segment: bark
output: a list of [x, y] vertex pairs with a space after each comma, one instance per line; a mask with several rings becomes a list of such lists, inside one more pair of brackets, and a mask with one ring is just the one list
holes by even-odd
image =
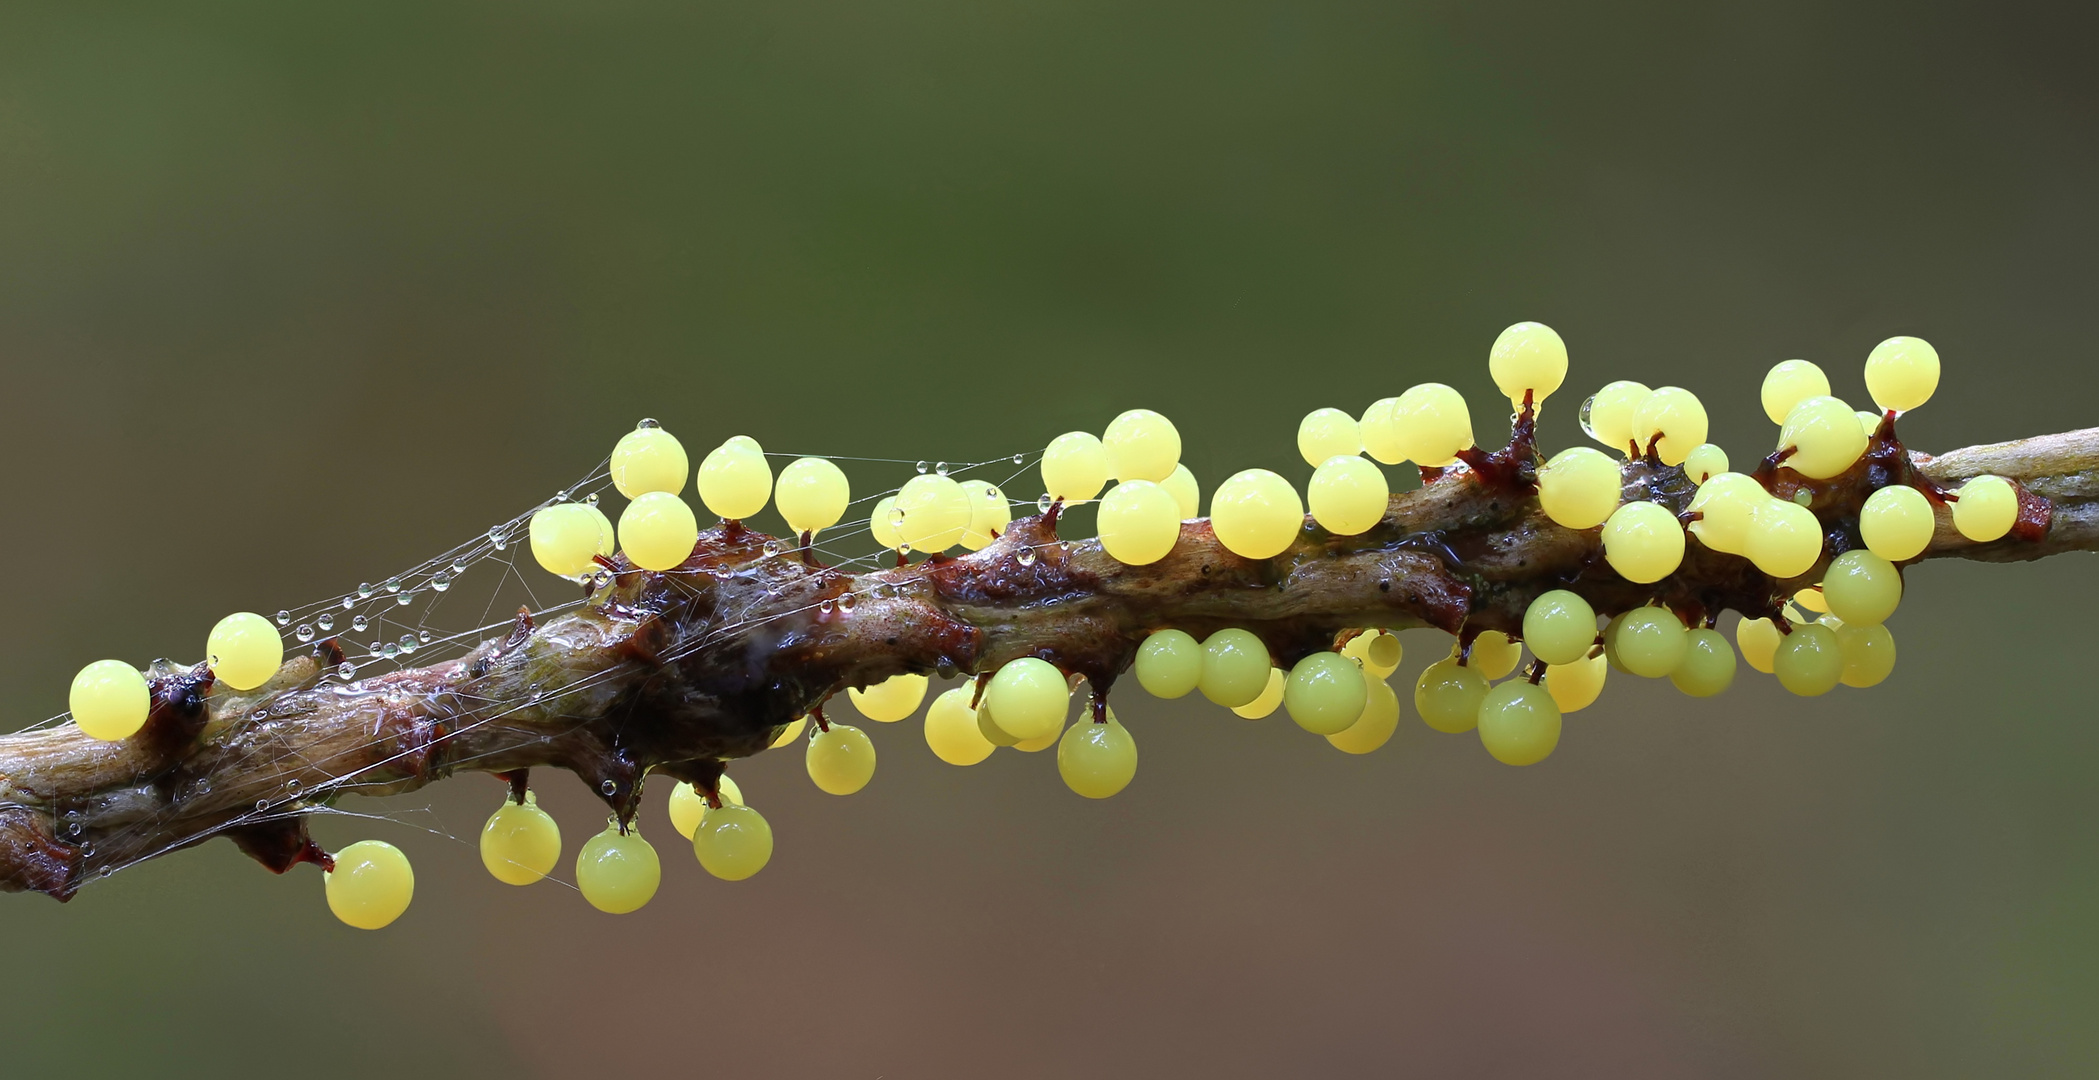
[[[1335, 537], [1309, 523], [1291, 548], [1275, 558], [1249, 561], [1223, 549], [1205, 520], [1186, 521], [1174, 552], [1152, 566], [1123, 566], [1090, 541], [1059, 540], [1053, 512], [1021, 520], [982, 552], [863, 575], [823, 567], [732, 521], [707, 532], [682, 568], [655, 574], [615, 561], [611, 580], [580, 608], [536, 626], [523, 611], [513, 632], [454, 661], [343, 682], [332, 674], [342, 655], [326, 641], [256, 691], [233, 692], [201, 669], [156, 668], [154, 712], [135, 738], [98, 743], [69, 725], [0, 737], [0, 887], [68, 898], [85, 880], [224, 833], [273, 871], [328, 858], [306, 836], [304, 812], [347, 794], [390, 795], [466, 770], [506, 774], [522, 788], [525, 770], [547, 766], [573, 771], [627, 820], [651, 771], [713, 789], [725, 763], [763, 751], [783, 726], [848, 686], [865, 686], [901, 672], [981, 674], [1020, 656], [1039, 656], [1090, 681], [1100, 705], [1148, 632], [1177, 627], [1200, 637], [1230, 625], [1254, 630], [1285, 666], [1357, 628], [1435, 626], [1469, 640], [1488, 628], [1516, 634], [1529, 600], [1549, 588], [1573, 588], [1605, 615], [1657, 600], [1690, 619], [1774, 614], [1786, 595], [1819, 579], [1827, 558], [1857, 545], [1857, 510], [1873, 488], [1909, 482], [1935, 497], [1974, 474], [1997, 473], [2022, 485], [2022, 518], [2010, 537], [1978, 545], [1954, 532], [1945, 508], [1927, 557], [2015, 561], [2099, 548], [2099, 428], [1929, 456], [1903, 451], [1888, 423], [1857, 467], [1830, 481], [1810, 481], [1771, 461], [1757, 473], [1775, 496], [1805, 495], [1826, 528], [1825, 563], [1786, 582], [1690, 541], [1683, 567], [1659, 584], [1632, 585], [1602, 559], [1599, 530], [1565, 530], [1538, 511], [1528, 424], [1504, 450], [1479, 453], [1391, 500], [1384, 522], [1361, 536]], [[1653, 499], [1682, 512], [1694, 488], [1679, 470], [1646, 460], [1625, 466], [1626, 497]]]

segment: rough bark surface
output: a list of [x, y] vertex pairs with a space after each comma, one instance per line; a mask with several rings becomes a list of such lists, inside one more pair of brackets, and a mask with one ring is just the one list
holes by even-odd
[[[1020, 656], [1039, 656], [1082, 676], [1104, 697], [1150, 631], [1173, 627], [1201, 636], [1230, 625], [1254, 630], [1286, 666], [1354, 628], [1433, 626], [1469, 638], [1491, 628], [1515, 634], [1531, 598], [1551, 588], [1572, 588], [1606, 615], [1657, 600], [1691, 619], [1731, 610], [1764, 617], [1857, 541], [1857, 511], [1873, 488], [1907, 482], [1934, 496], [1982, 472], [2017, 480], [2026, 494], [2013, 535], [1981, 545], [1960, 537], [1942, 506], [1937, 537], [1923, 557], [2010, 561], [2099, 548], [2099, 428], [1929, 456], [1904, 451], [1887, 424], [1859, 464], [1842, 477], [1814, 482], [1770, 461], [1757, 474], [1777, 497], [1804, 495], [1826, 528], [1825, 561], [1797, 580], [1771, 580], [1746, 561], [1689, 544], [1683, 567], [1659, 584], [1632, 585], [1603, 560], [1599, 530], [1565, 530], [1539, 512], [1533, 487], [1538, 460], [1525, 430], [1505, 450], [1468, 455], [1415, 491], [1394, 495], [1382, 524], [1357, 537], [1334, 537], [1310, 524], [1283, 555], [1254, 561], [1226, 552], [1203, 519], [1184, 523], [1178, 547], [1158, 564], [1126, 567], [1091, 542], [1061, 542], [1053, 513], [1020, 520], [982, 552], [858, 576], [814, 564], [734, 522], [706, 532], [683, 567], [655, 574], [615, 561], [612, 580], [579, 609], [535, 626], [523, 612], [514, 631], [453, 661], [345, 683], [329, 675], [341, 658], [332, 641], [288, 662], [270, 684], [246, 693], [215, 685], [203, 669], [156, 668], [154, 710], [140, 734], [117, 744], [94, 741], [70, 725], [0, 737], [0, 890], [35, 890], [65, 900], [87, 879], [224, 833], [273, 871], [328, 858], [306, 836], [303, 813], [318, 801], [407, 791], [465, 769], [512, 775], [537, 766], [571, 770], [628, 818], [651, 771], [713, 788], [724, 763], [765, 750], [781, 727], [838, 692], [905, 672], [982, 673]], [[1625, 497], [1656, 500], [1682, 513], [1694, 488], [1679, 470], [1648, 461], [1625, 466]]]

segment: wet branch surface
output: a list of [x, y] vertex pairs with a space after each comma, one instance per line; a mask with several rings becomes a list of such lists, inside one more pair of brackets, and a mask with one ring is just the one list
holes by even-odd
[[[712, 789], [725, 763], [763, 751], [783, 726], [838, 692], [904, 672], [974, 674], [1031, 655], [1083, 676], [1104, 697], [1150, 631], [1178, 627], [1200, 638], [1225, 626], [1252, 629], [1285, 667], [1357, 627], [1436, 627], [1469, 638], [1490, 628], [1516, 635], [1530, 599], [1552, 588], [1572, 588], [1606, 616], [1657, 600], [1691, 621], [1732, 609], [1752, 617], [1774, 614], [1791, 593], [1818, 580], [1830, 557], [1858, 546], [1857, 511], [1874, 488], [1908, 482], [1933, 496], [1983, 472], [2019, 482], [2021, 519], [2009, 537], [1979, 545], [1958, 535], [1944, 506], [1928, 557], [2010, 561], [2099, 548], [2099, 428], [1927, 456], [1904, 451], [1887, 425], [1850, 473], [1816, 482], [1769, 462], [1757, 475], [1777, 497], [1806, 496], [1825, 529], [1824, 561], [1797, 579], [1772, 580], [1743, 558], [1711, 552], [1691, 538], [1680, 570], [1652, 586], [1627, 583], [1603, 561], [1599, 530], [1565, 530], [1542, 515], [1534, 491], [1537, 458], [1525, 424], [1507, 449], [1479, 453], [1391, 500], [1384, 521], [1361, 536], [1335, 537], [1310, 524], [1281, 556], [1251, 561], [1224, 550], [1204, 519], [1185, 522], [1175, 551], [1152, 566], [1123, 566], [1090, 541], [1064, 543], [1055, 534], [1055, 512], [1023, 519], [981, 552], [862, 575], [826, 568], [735, 522], [707, 531], [683, 567], [658, 574], [615, 561], [613, 578], [580, 608], [536, 626], [523, 612], [513, 632], [453, 661], [346, 682], [332, 675], [342, 656], [332, 640], [288, 661], [271, 684], [245, 693], [214, 685], [207, 671], [155, 665], [153, 711], [140, 734], [117, 744], [94, 741], [70, 725], [0, 737], [0, 890], [36, 890], [64, 900], [89, 878], [223, 834], [275, 872], [328, 857], [307, 837], [305, 813], [342, 796], [405, 793], [461, 771], [501, 772], [522, 786], [524, 769], [571, 770], [627, 820], [651, 771]], [[1655, 500], [1682, 513], [1694, 489], [1679, 469], [1647, 461], [1625, 465], [1625, 498]]]

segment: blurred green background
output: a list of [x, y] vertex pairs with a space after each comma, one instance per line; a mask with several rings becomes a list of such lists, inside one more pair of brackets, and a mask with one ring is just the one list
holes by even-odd
[[[1694, 388], [1739, 462], [1771, 439], [1754, 388], [1777, 359], [1816, 359], [1854, 401], [1869, 346], [1896, 332], [1931, 338], [1948, 363], [1938, 399], [1903, 425], [1912, 446], [1941, 449], [2099, 423], [2090, 341], [2099, 106], [2090, 12], [2052, 4], [853, 3], [8, 4], [0, 16], [0, 565], [11, 567], [0, 675], [9, 727], [60, 711], [70, 672], [94, 657], [192, 657], [219, 614], [286, 607], [384, 577], [518, 512], [584, 472], [643, 414], [702, 449], [743, 430], [775, 449], [959, 461], [1026, 450], [1139, 405], [1174, 417], [1205, 489], [1241, 466], [1307, 473], [1291, 447], [1298, 416], [1440, 379], [1471, 394], [1483, 439], [1501, 431], [1483, 359], [1501, 326], [1539, 318], [1568, 338], [1575, 370], [1545, 425], [1551, 447], [1574, 442], [1573, 404], [1613, 377]], [[1717, 703], [1619, 677], [1543, 766], [1515, 771], [1413, 719], [1375, 756], [1348, 759], [1278, 716], [1256, 725], [1192, 702], [1122, 704], [1145, 756], [1132, 789], [1101, 805], [1068, 795], [1048, 758], [1006, 753], [967, 771], [935, 762], [912, 722], [875, 729], [882, 771], [849, 803], [816, 793], [790, 750], [736, 768], [781, 837], [771, 869], [735, 887], [704, 877], [650, 801], [666, 882], [650, 908], [613, 919], [558, 883], [511, 890], [482, 872], [471, 841], [500, 787], [470, 775], [390, 803], [391, 821], [322, 820], [325, 843], [378, 835], [408, 850], [421, 880], [414, 909], [384, 934], [337, 925], [310, 867], [277, 880], [219, 841], [121, 874], [61, 906], [39, 896], [0, 897], [0, 1071], [12, 1076], [565, 1075], [669, 1070], [868, 1077], [1137, 1075], [2086, 1076], [2099, 1069], [2099, 748], [2088, 681], [2099, 559], [1920, 567], [1894, 626], [1903, 661], [1887, 685], [1799, 701], [1750, 671]], [[539, 778], [574, 851], [603, 810], [570, 776]], [[1414, 632], [1401, 684], [1444, 647]]]

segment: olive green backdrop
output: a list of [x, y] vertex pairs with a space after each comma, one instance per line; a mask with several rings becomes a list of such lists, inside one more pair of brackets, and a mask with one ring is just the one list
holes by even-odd
[[[1940, 448], [2099, 424], [2091, 347], [2099, 83], [2068, 5], [1081, 3], [10, 4], [0, 15], [0, 461], [0, 699], [11, 727], [61, 710], [70, 672], [94, 657], [193, 657], [219, 614], [316, 600], [404, 567], [521, 510], [588, 469], [638, 416], [657, 416], [699, 450], [741, 430], [776, 448], [911, 459], [1009, 454], [1144, 405], [1174, 416], [1205, 489], [1241, 466], [1306, 474], [1291, 445], [1298, 416], [1442, 379], [1471, 394], [1483, 438], [1501, 431], [1484, 355], [1501, 326], [1529, 317], [1565, 333], [1575, 370], [1546, 419], [1549, 445], [1570, 444], [1579, 397], [1613, 377], [1695, 388], [1738, 461], [1769, 445], [1754, 389], [1771, 362], [1810, 357], [1855, 401], [1866, 350], [1895, 332], [1931, 338], [1948, 364], [1938, 399], [1903, 425], [1914, 446]], [[395, 821], [323, 820], [326, 843], [378, 835], [416, 860], [416, 905], [383, 934], [337, 925], [310, 866], [277, 880], [219, 841], [124, 873], [62, 906], [36, 895], [0, 897], [0, 1070], [11, 1076], [729, 1075], [738, 1076], [2071, 1076], [2099, 1070], [2099, 743], [2089, 682], [2099, 560], [2067, 556], [2042, 565], [1924, 565], [1894, 626], [1903, 658], [1888, 685], [1798, 701], [1749, 671], [1716, 703], [1619, 677], [1544, 765], [1515, 771], [1407, 716], [1387, 749], [1349, 759], [1289, 724], [1134, 696], [1120, 708], [1144, 751], [1135, 785], [1101, 805], [1064, 792], [1049, 758], [1006, 753], [967, 771], [932, 760], [914, 723], [878, 727], [879, 776], [850, 801], [816, 793], [790, 750], [736, 768], [781, 842], [771, 869], [740, 886], [705, 878], [651, 803], [643, 823], [666, 857], [663, 893], [637, 915], [599, 916], [562, 884], [514, 890], [485, 876], [470, 842], [499, 785], [468, 775], [389, 805]], [[566, 774], [540, 778], [573, 852], [604, 811]], [[1402, 683], [1443, 647], [1413, 633]]]

